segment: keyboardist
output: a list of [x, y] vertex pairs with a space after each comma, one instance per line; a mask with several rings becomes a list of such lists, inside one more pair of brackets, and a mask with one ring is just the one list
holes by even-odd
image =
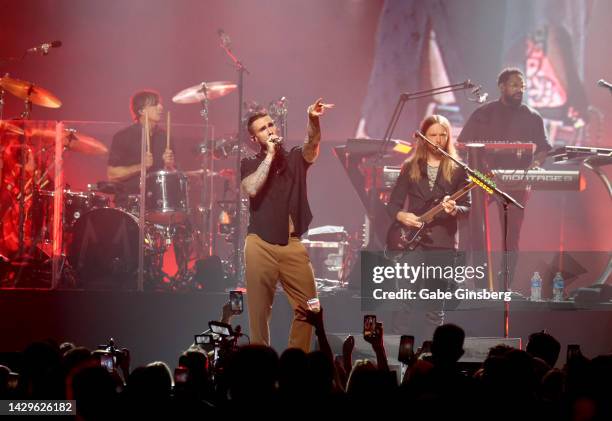
[[[551, 148], [544, 125], [543, 119], [537, 111], [522, 102], [526, 86], [524, 74], [517, 68], [506, 68], [498, 75], [498, 85], [500, 96], [498, 100], [485, 104], [475, 110], [466, 123], [458, 138], [458, 142], [465, 143], [479, 143], [494, 142], [521, 143], [532, 142], [537, 146], [531, 168], [538, 167], [543, 163], [547, 153]], [[508, 248], [510, 252], [518, 251], [520, 232], [525, 212], [510, 205], [508, 216]], [[512, 196], [525, 206], [529, 192], [526, 187], [523, 191], [514, 191]], [[511, 258], [510, 265], [511, 280], [516, 260]], [[502, 219], [502, 207], [498, 205], [500, 217]]]

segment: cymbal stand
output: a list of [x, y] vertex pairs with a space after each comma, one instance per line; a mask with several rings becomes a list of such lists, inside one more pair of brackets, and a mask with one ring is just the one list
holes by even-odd
[[[24, 256], [25, 226], [25, 221], [26, 217], [25, 212], [25, 196], [26, 173], [27, 153], [26, 146], [27, 148], [26, 136], [27, 128], [24, 123], [23, 135], [22, 133], [19, 137], [20, 141], [20, 162], [21, 166], [20, 173], [20, 185], [19, 190], [21, 194], [19, 198], [19, 230], [18, 234], [19, 256]], [[31, 84], [28, 90], [28, 95], [24, 103], [25, 108], [20, 118], [25, 121], [29, 120], [31, 113], [32, 105], [30, 97], [33, 87]]]
[[4, 120], [3, 119], [3, 111], [5, 102], [4, 99], [5, 92], [4, 89], [0, 88], [0, 121]]
[[204, 149], [201, 163], [202, 173], [202, 182], [201, 201], [203, 205], [202, 211], [203, 215], [202, 224], [203, 229], [207, 231], [203, 237], [202, 244], [202, 249], [206, 250], [207, 256], [212, 256], [215, 248], [214, 223], [213, 219], [214, 179], [212, 175], [214, 172], [214, 141], [209, 134], [210, 129], [209, 122], [209, 104], [208, 89], [205, 82], [202, 82], [200, 91], [203, 95], [201, 106], [200, 114], [204, 122]]

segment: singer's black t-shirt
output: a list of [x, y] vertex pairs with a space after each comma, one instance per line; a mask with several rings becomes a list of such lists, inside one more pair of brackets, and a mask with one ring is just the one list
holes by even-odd
[[[308, 202], [306, 181], [307, 171], [311, 164], [304, 159], [302, 153], [302, 146], [287, 151], [281, 147], [276, 156], [264, 185], [255, 197], [250, 198], [248, 233], [256, 234], [270, 244], [287, 245], [289, 238], [289, 215], [293, 221], [295, 234], [301, 236], [306, 232], [312, 219], [312, 214]], [[265, 150], [254, 156], [241, 159], [241, 180], [253, 173], [265, 158]], [[280, 159], [284, 158], [286, 165], [282, 165]], [[279, 158], [278, 154], [283, 154]]]
[[[108, 163], [109, 166], [127, 166], [139, 164], [141, 160], [141, 152], [142, 124], [136, 123], [116, 133], [113, 138], [109, 154]], [[155, 128], [151, 137], [151, 145], [153, 157], [153, 166], [146, 170], [149, 173], [153, 171], [158, 171], [164, 168], [163, 157], [162, 159], [166, 144], [166, 132], [158, 128]], [[115, 198], [116, 203], [121, 203], [127, 194], [137, 194], [139, 191], [139, 172], [131, 177], [119, 183], [123, 188], [124, 191]]]

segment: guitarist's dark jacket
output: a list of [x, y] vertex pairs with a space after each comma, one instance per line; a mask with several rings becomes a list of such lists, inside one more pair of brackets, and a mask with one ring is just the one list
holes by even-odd
[[[465, 172], [461, 167], [455, 170], [450, 183], [446, 181], [441, 172], [442, 166], [440, 165], [433, 189], [430, 191], [425, 162], [421, 164], [421, 178], [417, 183], [409, 178], [409, 164], [404, 164], [391, 194], [387, 209], [394, 222], [398, 211], [404, 210], [420, 216], [440, 202], [447, 195], [451, 195], [470, 182]], [[457, 200], [457, 216], [452, 216], [443, 211], [439, 213], [431, 223], [427, 225], [430, 231], [429, 235], [424, 238], [422, 245], [429, 247], [449, 249], [456, 249], [458, 244], [457, 227], [457, 218], [468, 213], [471, 205], [471, 198], [469, 193]]]

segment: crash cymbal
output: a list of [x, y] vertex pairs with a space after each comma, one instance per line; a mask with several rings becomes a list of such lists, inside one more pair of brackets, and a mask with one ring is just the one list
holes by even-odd
[[[98, 156], [108, 154], [108, 148], [100, 141], [92, 137], [79, 132], [74, 129], [69, 128], [65, 128], [64, 133], [63, 142], [66, 149], [72, 151], [88, 155], [93, 155]], [[27, 135], [34, 137], [39, 137], [52, 142], [55, 138], [56, 133], [54, 128], [43, 128], [33, 127], [27, 130]]]
[[198, 170], [194, 170], [184, 171], [184, 174], [189, 177], [193, 177], [205, 175], [208, 177], [234, 177], [234, 169], [223, 169], [220, 171], [211, 171], [208, 169], [204, 170], [203, 168]]
[[11, 134], [20, 135], [24, 133], [22, 129], [10, 121], [8, 120], [0, 120], [0, 132], [7, 132]]
[[206, 98], [210, 100], [216, 99], [226, 95], [237, 89], [237, 84], [226, 81], [217, 81], [213, 82], [203, 82], [183, 90], [176, 94], [172, 99], [173, 103], [186, 104], [198, 103], [202, 101]]
[[62, 103], [57, 97], [47, 90], [36, 85], [31, 82], [15, 79], [5, 76], [0, 79], [0, 87], [17, 97], [23, 100], [29, 100], [33, 104], [49, 108], [57, 108], [61, 107]]
[[73, 129], [66, 129], [67, 135], [67, 142], [66, 146], [68, 150], [74, 151], [88, 155], [104, 155], [108, 154], [108, 148], [100, 141], [92, 137], [79, 132]]

